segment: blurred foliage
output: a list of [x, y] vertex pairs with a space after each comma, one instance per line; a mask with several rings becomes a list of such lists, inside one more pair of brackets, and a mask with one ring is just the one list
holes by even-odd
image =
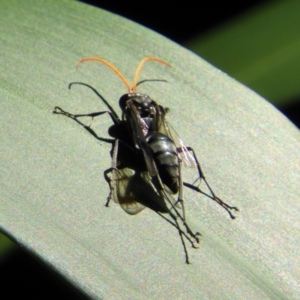
[[4, 234], [0, 233], [0, 261], [4, 258], [7, 253], [16, 247], [15, 243], [13, 242], [7, 237]]
[[224, 24], [202, 36], [189, 41], [184, 45], [205, 59], [234, 78], [243, 83], [276, 105], [282, 105], [284, 101], [292, 100], [298, 98], [300, 94], [299, 76], [300, 74], [300, 37], [299, 33], [300, 23], [299, 13], [300, 9], [300, 1], [290, 0], [286, 1], [272, 1], [258, 7]]

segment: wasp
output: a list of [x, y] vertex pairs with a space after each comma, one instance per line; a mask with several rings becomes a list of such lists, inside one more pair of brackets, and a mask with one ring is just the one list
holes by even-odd
[[[113, 140], [99, 138], [113, 144], [111, 153], [112, 161], [112, 167], [104, 171], [104, 176], [110, 188], [110, 192], [106, 203], [108, 207], [111, 199], [120, 204], [127, 213], [133, 215], [138, 213], [146, 207], [151, 208], [178, 230], [184, 250], [186, 263], [190, 263], [184, 237], [188, 240], [193, 248], [197, 248], [201, 234], [192, 231], [186, 221], [183, 194], [183, 186], [202, 194], [221, 205], [229, 214], [231, 218], [235, 218], [231, 211], [238, 211], [238, 208], [229, 205], [216, 196], [208, 183], [194, 151], [191, 147], [187, 147], [174, 129], [166, 120], [166, 115], [169, 109], [160, 105], [146, 94], [137, 93], [137, 88], [139, 75], [145, 62], [150, 61], [155, 61], [170, 67], [168, 63], [156, 57], [147, 57], [142, 60], [136, 70], [132, 86], [128, 82], [124, 75], [113, 65], [104, 59], [96, 57], [82, 58], [77, 64], [76, 68], [82, 63], [88, 61], [96, 61], [104, 64], [114, 71], [120, 78], [127, 88], [128, 92], [120, 97], [119, 103], [122, 113], [121, 119], [108, 103], [101, 98], [110, 110], [87, 114], [71, 114], [56, 106], [53, 112], [68, 116], [78, 121], [78, 117], [96, 117], [105, 113], [109, 114], [114, 124], [109, 129], [109, 133]], [[182, 164], [197, 167], [197, 179], [192, 183], [184, 182], [182, 176]], [[199, 188], [202, 180], [208, 189], [208, 193]], [[90, 127], [85, 126], [94, 136], [98, 137]], [[171, 217], [167, 219], [166, 214]]]

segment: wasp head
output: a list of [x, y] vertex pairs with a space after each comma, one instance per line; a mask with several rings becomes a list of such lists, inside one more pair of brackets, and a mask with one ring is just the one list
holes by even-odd
[[150, 111], [152, 107], [157, 105], [155, 101], [151, 99], [148, 95], [144, 94], [132, 93], [127, 93], [129, 94], [125, 94], [120, 98], [119, 103], [120, 107], [124, 113], [127, 107], [128, 109], [128, 102], [131, 102], [139, 112], [148, 112]]

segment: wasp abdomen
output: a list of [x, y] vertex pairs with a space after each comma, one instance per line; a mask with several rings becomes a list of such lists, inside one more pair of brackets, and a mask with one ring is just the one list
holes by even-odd
[[147, 141], [149, 146], [153, 153], [154, 157], [162, 182], [175, 194], [179, 191], [179, 172], [178, 159], [176, 147], [173, 141], [166, 135], [158, 132], [154, 132], [147, 137]]

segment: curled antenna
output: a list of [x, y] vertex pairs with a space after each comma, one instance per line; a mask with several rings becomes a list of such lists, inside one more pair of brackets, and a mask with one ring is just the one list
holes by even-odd
[[86, 58], [80, 59], [76, 65], [76, 70], [78, 67], [80, 63], [87, 61], [96, 61], [100, 62], [104, 64], [110, 68], [119, 76], [126, 86], [128, 90], [128, 93], [136, 93], [138, 77], [145, 62], [150, 60], [159, 62], [167, 66], [171, 67], [171, 65], [164, 61], [158, 58], [154, 57], [145, 57], [140, 63], [135, 73], [135, 74], [132, 87], [130, 85], [128, 81], [122, 73], [113, 65], [107, 61], [101, 58], [95, 57], [88, 57]]
[[89, 58], [84, 58], [79, 61], [78, 62], [76, 65], [76, 70], [78, 67], [80, 63], [87, 61], [97, 61], [102, 63], [106, 65], [114, 71], [121, 79], [125, 84], [129, 92], [131, 91], [131, 87], [129, 83], [123, 74], [114, 66], [112, 64], [101, 58], [95, 57], [87, 57]]
[[145, 57], [140, 63], [136, 71], [133, 82], [133, 87], [132, 85], [131, 91], [134, 93], [136, 93], [137, 83], [139, 75], [143, 66], [145, 62], [150, 60], [159, 62], [170, 67], [171, 67], [171, 65], [164, 61], [158, 58], [154, 57]]

